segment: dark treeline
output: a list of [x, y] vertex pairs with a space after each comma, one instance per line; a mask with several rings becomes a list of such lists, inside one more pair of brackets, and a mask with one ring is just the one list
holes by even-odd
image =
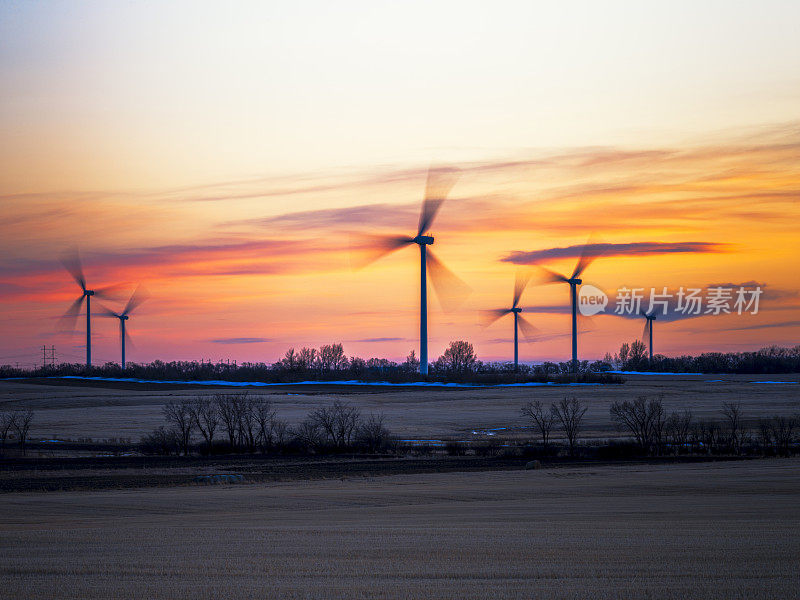
[[634, 371], [710, 373], [771, 374], [800, 372], [800, 345], [790, 348], [774, 346], [750, 352], [721, 353], [717, 352], [705, 353], [695, 356], [686, 355], [675, 357], [668, 357], [656, 354], [650, 362], [646, 345], [638, 340], [630, 344], [626, 343], [622, 345], [619, 352], [613, 356], [607, 355], [603, 362], [619, 369]]
[[164, 405], [163, 412], [166, 424], [143, 437], [139, 445], [139, 451], [145, 454], [170, 455], [247, 453], [278, 454], [326, 454], [350, 452], [382, 453], [389, 451], [391, 444], [390, 434], [380, 414], [363, 415], [358, 408], [348, 403], [338, 401], [315, 408], [301, 421], [291, 425], [279, 416], [268, 397], [244, 392], [174, 400]]
[[606, 363], [582, 361], [578, 375], [571, 373], [570, 363], [547, 362], [536, 366], [520, 365], [517, 371], [512, 363], [484, 362], [478, 360], [471, 343], [464, 341], [454, 341], [436, 361], [430, 363], [428, 377], [419, 374], [419, 362], [413, 350], [402, 363], [380, 358], [347, 357], [340, 342], [318, 348], [291, 349], [276, 363], [245, 363], [182, 361], [165, 362], [158, 360], [145, 364], [128, 363], [124, 371], [116, 362], [89, 368], [80, 364], [62, 364], [29, 370], [5, 366], [0, 367], [0, 377], [86, 376], [158, 380], [203, 381], [215, 380], [274, 383], [291, 383], [303, 381], [327, 381], [356, 380], [368, 382], [411, 383], [421, 381], [485, 384], [536, 382], [574, 382], [622, 383], [621, 377], [601, 372], [611, 368]]
[[6, 365], [0, 366], [0, 378], [17, 377], [85, 376], [162, 380], [201, 381], [217, 380], [274, 383], [292, 383], [302, 381], [358, 380], [368, 382], [410, 383], [422, 381], [491, 384], [535, 382], [579, 382], [622, 383], [622, 378], [607, 372], [616, 369], [635, 371], [763, 374], [800, 372], [800, 346], [786, 348], [773, 346], [752, 352], [726, 353], [706, 353], [696, 356], [668, 357], [656, 354], [652, 362], [648, 359], [646, 345], [637, 340], [630, 344], [624, 343], [616, 355], [607, 354], [603, 361], [580, 361], [577, 375], [571, 372], [570, 362], [546, 362], [536, 365], [520, 365], [516, 371], [512, 362], [483, 362], [478, 359], [471, 343], [455, 340], [438, 359], [430, 364], [428, 377], [418, 374], [419, 362], [413, 352], [401, 363], [382, 358], [347, 357], [341, 344], [324, 345], [320, 348], [289, 349], [279, 361], [272, 363], [246, 363], [183, 361], [166, 362], [159, 360], [144, 364], [128, 363], [124, 370], [115, 362], [89, 368], [82, 364], [70, 363], [27, 369]]

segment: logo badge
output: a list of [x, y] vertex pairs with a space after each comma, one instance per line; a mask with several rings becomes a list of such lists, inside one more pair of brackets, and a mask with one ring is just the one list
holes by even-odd
[[604, 311], [608, 303], [608, 296], [602, 290], [591, 284], [585, 284], [580, 287], [578, 295], [578, 306], [580, 313], [584, 316], [592, 316]]

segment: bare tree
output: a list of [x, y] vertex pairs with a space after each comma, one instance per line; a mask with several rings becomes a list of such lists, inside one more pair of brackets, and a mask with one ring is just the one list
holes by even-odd
[[775, 447], [777, 453], [784, 456], [789, 456], [790, 452], [790, 445], [793, 439], [794, 431], [797, 426], [798, 417], [794, 416], [774, 416], [771, 421], [771, 434]]
[[685, 447], [689, 439], [692, 421], [692, 414], [690, 410], [685, 410], [681, 413], [673, 411], [667, 419], [665, 427], [666, 437], [668, 442], [674, 449], [676, 454], [679, 453], [681, 448]]
[[770, 419], [761, 418], [758, 422], [758, 441], [763, 453], [767, 454], [772, 445], [772, 429]]
[[186, 399], [167, 402], [162, 409], [167, 422], [177, 435], [180, 443], [181, 450], [184, 455], [188, 455], [192, 434], [195, 424], [192, 416], [191, 401]]
[[296, 427], [292, 429], [291, 434], [298, 443], [308, 449], [316, 449], [321, 447], [324, 443], [325, 435], [318, 424], [311, 419], [307, 418], [299, 423]]
[[283, 448], [287, 441], [289, 429], [287, 422], [274, 416], [270, 422], [270, 432], [269, 436], [271, 447]]
[[741, 453], [745, 434], [742, 419], [741, 403], [735, 402], [724, 402], [722, 411], [725, 421], [727, 429], [727, 437], [730, 448], [735, 454], [740, 455]]
[[240, 445], [245, 448], [250, 452], [254, 452], [256, 448], [258, 431], [255, 410], [256, 399], [246, 392], [241, 394], [235, 394], [232, 399], [238, 418], [238, 429]]
[[358, 443], [366, 448], [368, 452], [375, 452], [381, 450], [388, 444], [390, 434], [384, 423], [384, 418], [382, 414], [371, 414], [367, 419], [361, 422], [358, 426], [356, 434], [356, 439]]
[[200, 432], [209, 449], [212, 445], [215, 433], [220, 421], [219, 411], [215, 402], [210, 398], [206, 396], [197, 396], [190, 405], [191, 416], [195, 425]]
[[551, 404], [551, 411], [559, 422], [568, 442], [570, 456], [574, 456], [577, 439], [581, 426], [583, 417], [588, 407], [575, 397], [569, 398], [565, 397], [557, 404]]
[[0, 451], [4, 450], [6, 442], [11, 431], [14, 427], [14, 416], [9, 413], [0, 413]]
[[459, 340], [457, 341], [452, 341], [444, 353], [436, 362], [438, 367], [451, 373], [461, 374], [472, 371], [477, 361], [473, 345], [467, 341]]
[[556, 417], [552, 410], [548, 411], [540, 401], [537, 400], [524, 405], [521, 411], [524, 417], [528, 417], [533, 424], [539, 430], [545, 454], [546, 455], [551, 431], [556, 419]]
[[321, 372], [337, 371], [346, 369], [348, 362], [341, 343], [335, 343], [337, 344], [323, 345], [317, 355], [317, 363]]
[[295, 371], [298, 367], [298, 361], [299, 357], [298, 354], [292, 346], [285, 354], [282, 360], [280, 361], [283, 367], [290, 371]]
[[337, 400], [331, 406], [319, 408], [309, 414], [309, 419], [312, 423], [316, 424], [328, 439], [329, 443], [338, 448], [343, 448], [350, 445], [355, 431], [359, 423], [360, 415], [358, 409], [346, 403]]
[[693, 426], [691, 436], [693, 443], [702, 447], [706, 454], [711, 454], [716, 450], [719, 444], [720, 430], [719, 424], [713, 421], [701, 421]]
[[231, 450], [235, 451], [237, 444], [237, 437], [239, 421], [239, 414], [237, 403], [232, 395], [221, 394], [215, 394], [213, 400], [216, 407], [222, 425], [227, 435]]
[[14, 414], [12, 418], [12, 425], [16, 433], [19, 445], [24, 456], [26, 453], [26, 448], [28, 433], [34, 417], [34, 413], [32, 409], [25, 409]]
[[316, 360], [317, 353], [317, 349], [311, 348], [303, 347], [298, 354], [297, 358], [297, 362], [298, 366], [301, 370], [308, 370], [312, 368]]
[[264, 453], [273, 446], [273, 438], [274, 430], [272, 424], [276, 414], [272, 407], [272, 402], [263, 396], [259, 396], [254, 401], [252, 405], [252, 413], [256, 426], [257, 432], [256, 441], [261, 447]]
[[635, 401], [614, 402], [610, 408], [611, 417], [619, 430], [628, 430], [635, 439], [643, 452], [648, 453], [655, 448], [656, 452], [663, 445], [663, 434], [666, 418], [661, 398], [647, 402], [646, 396], [639, 396]]

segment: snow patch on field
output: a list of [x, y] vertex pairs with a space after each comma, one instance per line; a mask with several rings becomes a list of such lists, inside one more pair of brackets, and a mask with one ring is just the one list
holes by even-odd
[[535, 382], [491, 385], [486, 386], [471, 384], [432, 382], [415, 382], [401, 383], [379, 382], [365, 382], [357, 380], [315, 381], [308, 381], [285, 383], [239, 382], [220, 380], [161, 380], [125, 378], [68, 376], [51, 378], [56, 379], [66, 379], [134, 383], [219, 386], [234, 387], [261, 387], [317, 385], [377, 386], [396, 387], [435, 387], [458, 388], [495, 387], [530, 387], [553, 386], [567, 387], [576, 386], [591, 386], [602, 385], [598, 383], [568, 383], [564, 384]]
[[691, 373], [669, 372], [651, 372], [631, 371], [615, 370], [607, 371], [607, 373], [626, 375], [657, 375], [661, 376], [666, 375], [676, 376], [699, 375], [703, 375], [703, 373]]

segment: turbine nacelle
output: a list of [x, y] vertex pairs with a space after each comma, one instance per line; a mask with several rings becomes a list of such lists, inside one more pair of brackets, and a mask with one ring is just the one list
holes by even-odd
[[512, 308], [510, 310], [511, 313], [520, 313], [522, 312], [522, 308], [516, 307]]
[[424, 235], [420, 234], [413, 238], [413, 242], [419, 245], [434, 245], [434, 236]]
[[575, 277], [574, 278], [568, 279], [567, 282], [571, 285], [581, 285], [583, 281], [579, 278]]
[[95, 295], [95, 291], [89, 290], [84, 290], [83, 295], [86, 296], [93, 296]]

